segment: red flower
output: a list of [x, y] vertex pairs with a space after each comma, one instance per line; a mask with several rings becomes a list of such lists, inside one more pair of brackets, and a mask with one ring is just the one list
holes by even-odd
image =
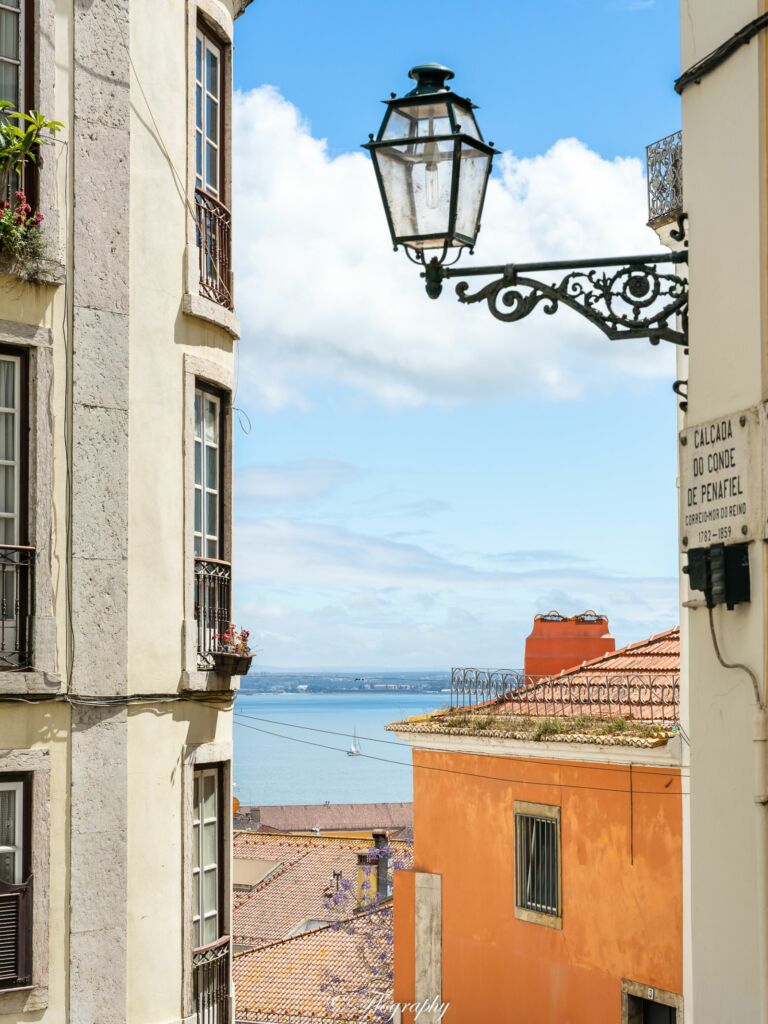
[[44, 216], [41, 212], [37, 212], [33, 219], [33, 223], [38, 225], [44, 220]]
[[26, 202], [26, 195], [24, 191], [15, 191], [15, 197], [19, 202], [24, 203]]

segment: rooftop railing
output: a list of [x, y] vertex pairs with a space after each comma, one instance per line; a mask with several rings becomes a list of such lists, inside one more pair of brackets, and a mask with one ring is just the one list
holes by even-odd
[[219, 636], [225, 632], [231, 622], [231, 563], [213, 559], [195, 558], [194, 581], [194, 601], [197, 632], [197, 646], [198, 668], [204, 671], [214, 668], [213, 653], [220, 649]]
[[678, 131], [646, 147], [649, 226], [656, 228], [677, 219], [684, 212], [683, 199], [683, 182], [682, 171], [683, 165], [682, 132]]
[[679, 675], [675, 673], [631, 674], [580, 674], [542, 677], [526, 676], [522, 672], [471, 668], [458, 668], [452, 670], [451, 689], [451, 708], [473, 708], [494, 701], [498, 702], [495, 709], [511, 716], [538, 718], [586, 716], [600, 718], [619, 718], [651, 724], [673, 724], [678, 721], [680, 696]]
[[195, 189], [195, 198], [197, 225], [197, 243], [199, 255], [200, 281], [200, 292], [202, 296], [230, 310], [234, 308], [231, 275], [231, 214], [226, 206], [200, 189]]

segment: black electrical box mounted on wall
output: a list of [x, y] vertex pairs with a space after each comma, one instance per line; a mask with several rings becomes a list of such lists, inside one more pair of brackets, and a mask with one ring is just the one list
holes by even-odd
[[711, 608], [719, 604], [725, 604], [728, 609], [733, 609], [736, 604], [750, 602], [750, 581], [748, 547], [747, 543], [730, 545], [717, 544], [707, 548], [695, 548], [687, 552], [688, 563], [684, 570], [688, 575], [691, 588], [705, 593], [707, 606]]

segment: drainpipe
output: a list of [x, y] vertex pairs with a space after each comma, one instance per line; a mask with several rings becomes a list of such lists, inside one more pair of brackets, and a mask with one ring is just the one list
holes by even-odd
[[762, 704], [757, 710], [754, 722], [755, 807], [757, 816], [756, 825], [757, 865], [757, 889], [756, 896], [759, 913], [758, 955], [759, 959], [759, 1001], [760, 1009], [759, 1024], [768, 1024], [768, 714]]

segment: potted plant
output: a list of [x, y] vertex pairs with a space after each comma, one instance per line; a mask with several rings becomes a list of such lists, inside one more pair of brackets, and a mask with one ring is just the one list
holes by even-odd
[[211, 652], [216, 672], [228, 676], [238, 676], [247, 675], [251, 665], [253, 657], [249, 644], [250, 631], [243, 629], [238, 630], [235, 624], [231, 623], [224, 632], [214, 635], [218, 642], [217, 649]]
[[26, 163], [36, 163], [42, 146], [53, 144], [55, 135], [63, 126], [61, 122], [49, 120], [34, 110], [27, 114], [13, 110], [13, 105], [6, 101], [0, 101], [0, 260], [13, 271], [34, 279], [35, 270], [46, 256], [45, 239], [41, 231], [42, 213], [33, 211], [22, 185], [22, 174]]

